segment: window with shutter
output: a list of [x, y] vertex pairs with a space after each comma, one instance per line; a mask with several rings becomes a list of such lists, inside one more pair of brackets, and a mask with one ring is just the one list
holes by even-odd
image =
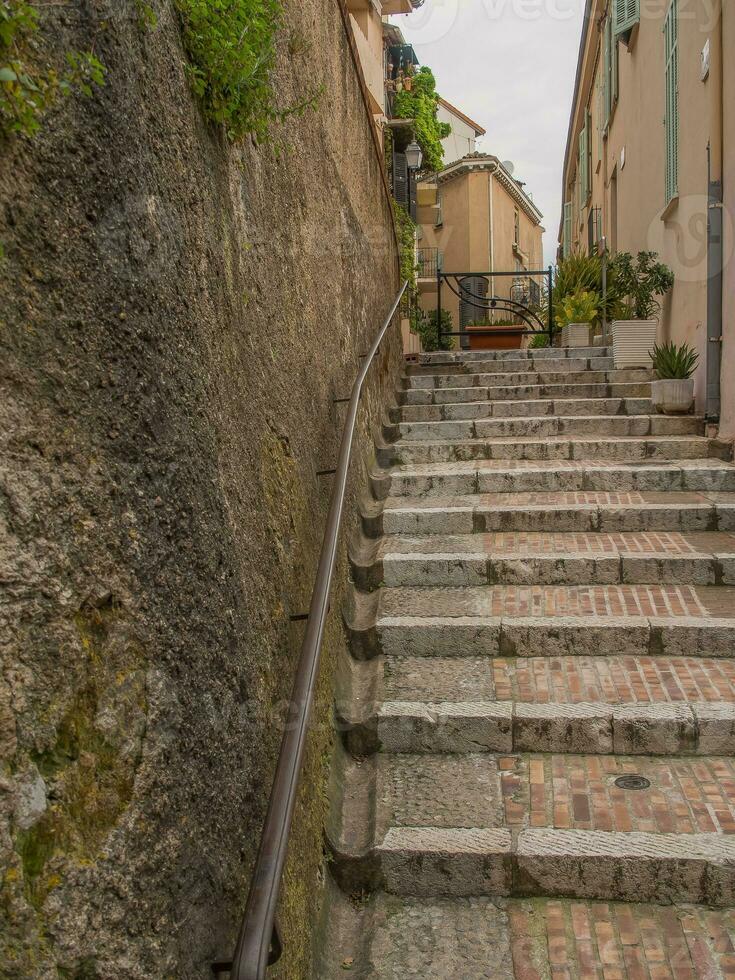
[[665, 59], [665, 133], [666, 148], [665, 191], [667, 205], [678, 193], [678, 147], [679, 125], [678, 86], [678, 0], [672, 0], [666, 16], [664, 27]]
[[640, 0], [612, 0], [613, 18], [613, 32], [616, 37], [632, 29], [633, 26], [639, 22], [640, 18]]
[[591, 192], [590, 141], [590, 134], [591, 124], [589, 111], [585, 110], [584, 124], [579, 136], [579, 158], [578, 171], [580, 175], [580, 198], [579, 205], [580, 209], [585, 206]]
[[397, 203], [405, 207], [409, 205], [408, 188], [408, 169], [406, 156], [402, 153], [394, 153], [393, 158], [393, 195]]
[[572, 201], [564, 203], [563, 213], [564, 217], [563, 227], [562, 248], [562, 253], [565, 258], [569, 255], [571, 248], [571, 233], [572, 211]]
[[609, 124], [618, 96], [618, 45], [617, 38], [613, 31], [611, 15], [605, 20], [604, 39], [605, 59], [604, 63], [605, 77], [605, 125]]
[[604, 87], [604, 78], [601, 72], [598, 78], [597, 97], [597, 108], [596, 112], [597, 118], [597, 159], [601, 162], [603, 155], [603, 147], [605, 124], [605, 107], [604, 100], [605, 96]]

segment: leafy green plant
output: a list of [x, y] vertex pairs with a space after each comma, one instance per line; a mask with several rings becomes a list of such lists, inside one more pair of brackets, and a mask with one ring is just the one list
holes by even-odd
[[548, 333], [537, 333], [532, 336], [528, 346], [530, 349], [549, 348], [549, 337]]
[[0, 0], [0, 135], [9, 136], [12, 132], [31, 136], [39, 129], [43, 116], [59, 97], [77, 91], [86, 96], [92, 96], [94, 85], [104, 85], [105, 68], [92, 52], [67, 51], [65, 55], [66, 69], [60, 72], [55, 67], [41, 66], [42, 54], [38, 40], [39, 28], [39, 17], [35, 6], [25, 0]]
[[651, 353], [654, 369], [660, 379], [689, 379], [696, 369], [699, 354], [687, 344], [677, 345], [672, 342], [666, 342], [660, 345], [655, 344]]
[[440, 319], [442, 334], [440, 342], [437, 326], [437, 311], [434, 309], [427, 312], [418, 310], [412, 325], [420, 337], [424, 351], [429, 352], [440, 350], [448, 350], [452, 348], [452, 337], [447, 335], [453, 330], [453, 322], [451, 312], [445, 309], [441, 310]]
[[405, 208], [392, 199], [393, 211], [399, 246], [400, 281], [408, 280], [408, 286], [402, 304], [404, 309], [415, 306], [417, 294], [417, 286], [416, 282], [417, 270], [415, 243], [416, 226]]
[[581, 290], [597, 293], [599, 298], [597, 318], [602, 318], [604, 312], [608, 321], [624, 318], [628, 315], [628, 307], [623, 303], [615, 269], [612, 262], [608, 262], [605, 302], [602, 301], [602, 257], [596, 253], [589, 255], [575, 251], [559, 262], [555, 271], [552, 299], [555, 320], [558, 324], [563, 316], [563, 302], [565, 298]]
[[209, 119], [225, 127], [228, 136], [233, 142], [251, 132], [259, 140], [266, 139], [273, 124], [314, 107], [319, 93], [311, 93], [296, 105], [285, 109], [277, 107], [271, 77], [276, 55], [276, 35], [282, 19], [281, 0], [175, 0], [184, 22], [184, 43], [190, 62], [188, 70], [193, 88], [202, 101], [205, 113]]
[[558, 326], [563, 327], [573, 323], [592, 323], [599, 316], [600, 298], [599, 293], [588, 290], [578, 289], [573, 293], [564, 297], [561, 301], [561, 307], [557, 321]]
[[635, 259], [627, 252], [618, 253], [612, 259], [609, 266], [617, 295], [627, 304], [629, 312], [634, 318], [644, 320], [656, 317], [660, 311], [660, 303], [655, 297], [664, 295], [673, 287], [674, 275], [670, 268], [657, 260], [657, 253], [648, 251], [640, 251]]
[[442, 168], [443, 148], [441, 141], [452, 131], [450, 125], [439, 121], [437, 117], [438, 97], [434, 75], [428, 66], [422, 66], [412, 78], [410, 91], [404, 90], [396, 94], [393, 109], [395, 117], [414, 120], [414, 136], [423, 153], [422, 170], [437, 171]]

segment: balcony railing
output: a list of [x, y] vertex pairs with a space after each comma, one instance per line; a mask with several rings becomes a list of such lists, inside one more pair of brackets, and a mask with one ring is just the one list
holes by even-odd
[[443, 266], [443, 252], [436, 247], [421, 247], [417, 249], [418, 278], [436, 278], [438, 272], [442, 270]]

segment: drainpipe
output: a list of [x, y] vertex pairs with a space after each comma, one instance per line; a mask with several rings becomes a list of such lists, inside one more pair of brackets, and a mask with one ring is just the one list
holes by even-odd
[[[489, 268], [490, 272], [494, 272], [494, 217], [493, 194], [494, 183], [493, 176], [497, 169], [497, 165], [493, 163], [488, 172], [489, 215]], [[494, 296], [494, 277], [490, 275], [490, 296]]]
[[723, 126], [722, 1], [718, 0], [715, 6], [715, 23], [710, 36], [710, 65], [708, 83], [710, 89], [709, 108], [709, 130], [710, 136], [707, 148], [708, 166], [707, 249], [707, 340], [705, 357], [706, 363], [706, 394], [705, 417], [708, 422], [718, 423], [720, 414], [720, 385], [722, 350], [723, 254], [723, 215], [722, 158]]

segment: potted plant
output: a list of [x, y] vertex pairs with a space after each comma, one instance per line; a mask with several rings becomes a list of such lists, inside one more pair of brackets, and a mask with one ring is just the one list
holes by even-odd
[[673, 273], [666, 265], [657, 261], [657, 253], [640, 251], [635, 259], [628, 253], [618, 253], [610, 262], [610, 278], [614, 285], [615, 292], [628, 311], [629, 319], [614, 319], [612, 326], [614, 364], [616, 368], [641, 366], [646, 367], [651, 366], [651, 352], [655, 343], [660, 304], [657, 298], [670, 290], [674, 281]]
[[579, 289], [564, 297], [561, 301], [557, 323], [561, 328], [561, 341], [562, 347], [589, 347], [591, 340], [591, 325], [598, 315], [600, 303], [600, 297], [598, 293], [588, 290]]
[[672, 342], [667, 342], [660, 345], [653, 345], [652, 360], [657, 379], [651, 383], [651, 399], [654, 409], [659, 412], [669, 414], [689, 413], [694, 401], [694, 381], [692, 377], [698, 361], [698, 353], [687, 344], [678, 346]]

